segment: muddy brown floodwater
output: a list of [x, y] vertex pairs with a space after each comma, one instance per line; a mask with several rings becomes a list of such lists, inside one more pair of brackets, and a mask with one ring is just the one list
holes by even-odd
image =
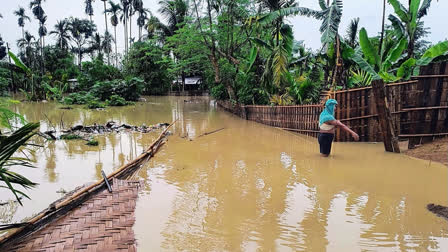
[[[41, 121], [43, 130], [49, 127], [48, 118], [56, 128], [62, 118], [65, 125], [103, 123], [109, 120], [136, 125], [169, 122], [174, 118], [179, 118], [167, 145], [139, 172], [138, 177], [145, 181], [137, 205], [135, 230], [139, 251], [362, 251], [448, 251], [448, 226], [446, 220], [426, 210], [426, 204], [448, 205], [448, 171], [446, 166], [401, 155], [383, 153], [383, 144], [351, 143], [335, 143], [332, 158], [321, 158], [318, 154], [318, 146], [315, 139], [242, 120], [215, 107], [213, 102], [206, 98], [187, 103], [188, 97], [148, 97], [148, 102], [120, 108], [109, 108], [105, 111], [91, 111], [78, 108], [71, 110], [58, 109], [61, 105], [50, 103], [27, 103], [15, 105], [15, 109], [26, 116], [29, 121]], [[79, 140], [50, 142], [34, 154], [37, 169], [18, 169], [40, 185], [29, 193], [32, 200], [25, 200], [24, 207], [11, 204], [0, 207], [0, 222], [20, 221], [45, 208], [62, 194], [55, 192], [61, 189], [68, 191], [79, 185], [100, 179], [102, 168], [107, 173], [139, 155], [156, 137], [159, 132], [145, 134], [135, 133], [108, 134], [99, 138], [99, 147], [89, 147]], [[8, 200], [11, 196], [2, 190], [0, 200]], [[197, 136], [224, 127], [225, 129], [210, 135]]]

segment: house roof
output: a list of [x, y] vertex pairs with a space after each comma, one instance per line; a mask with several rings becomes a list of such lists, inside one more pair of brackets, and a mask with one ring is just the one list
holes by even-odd
[[[185, 84], [188, 85], [198, 85], [202, 79], [201, 77], [186, 77], [185, 80]], [[182, 79], [180, 78], [178, 79], [173, 81], [173, 84], [178, 83], [182, 83]]]

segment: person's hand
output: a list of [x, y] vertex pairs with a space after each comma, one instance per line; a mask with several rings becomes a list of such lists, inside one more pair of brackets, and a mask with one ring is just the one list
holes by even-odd
[[359, 141], [359, 135], [357, 133], [353, 133], [352, 136], [355, 140], [355, 141]]

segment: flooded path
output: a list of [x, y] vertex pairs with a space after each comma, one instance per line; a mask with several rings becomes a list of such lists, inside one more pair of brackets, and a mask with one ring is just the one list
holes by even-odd
[[[59, 124], [62, 113], [65, 124], [90, 123], [104, 123], [109, 120], [136, 125], [169, 122], [174, 118], [180, 118], [167, 144], [138, 174], [145, 184], [137, 203], [135, 231], [140, 251], [356, 251], [365, 250], [400, 251], [448, 251], [448, 223], [425, 209], [428, 202], [448, 206], [448, 171], [446, 166], [401, 155], [383, 153], [383, 144], [349, 143], [335, 143], [332, 157], [327, 159], [319, 157], [317, 140], [240, 119], [226, 112], [218, 111], [207, 98], [200, 102], [185, 103], [183, 97], [149, 97], [147, 103], [138, 103], [135, 107], [109, 108], [105, 111], [71, 110], [60, 110], [57, 104], [20, 104], [15, 107], [31, 121], [41, 120], [44, 129], [48, 124], [47, 116], [53, 124]], [[0, 222], [19, 221], [43, 209], [60, 196], [56, 191], [62, 188], [68, 191], [79, 185], [99, 179], [101, 169], [108, 173], [141, 153], [158, 136], [156, 132], [152, 134], [131, 133], [109, 134], [99, 138], [100, 147], [88, 147], [77, 141], [57, 141], [36, 152], [37, 169], [22, 171], [32, 180], [41, 184], [29, 193], [32, 201], [25, 200], [25, 207], [0, 207]], [[226, 129], [209, 135], [197, 136], [220, 128]], [[0, 200], [7, 198], [2, 192]]]

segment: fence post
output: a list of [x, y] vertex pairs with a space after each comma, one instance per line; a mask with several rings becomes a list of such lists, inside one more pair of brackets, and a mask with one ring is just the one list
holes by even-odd
[[398, 143], [398, 138], [396, 135], [393, 121], [391, 113], [389, 108], [387, 99], [386, 94], [386, 88], [384, 82], [381, 80], [377, 80], [372, 82], [372, 89], [374, 94], [374, 98], [377, 110], [378, 116], [378, 120], [383, 138], [385, 149], [386, 151], [391, 152], [400, 153], [400, 149]]

